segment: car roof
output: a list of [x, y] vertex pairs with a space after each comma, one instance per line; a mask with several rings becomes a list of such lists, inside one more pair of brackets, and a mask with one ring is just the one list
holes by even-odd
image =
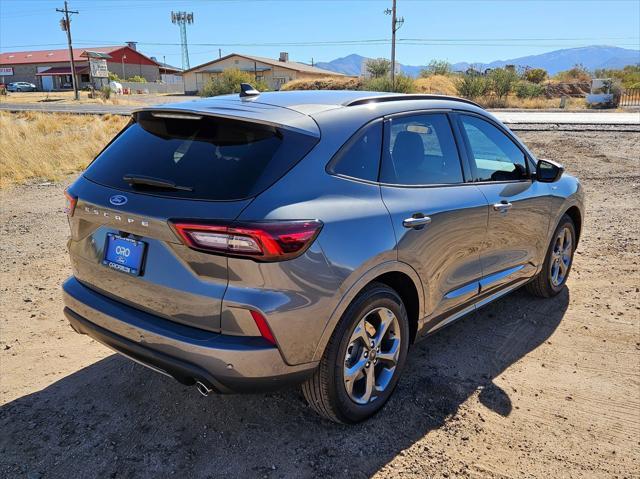
[[357, 110], [363, 113], [362, 118], [365, 119], [375, 115], [374, 106], [378, 114], [386, 115], [401, 112], [428, 109], [461, 109], [486, 113], [478, 105], [466, 99], [441, 95], [424, 95], [348, 90], [301, 90], [297, 91], [264, 92], [257, 95], [243, 96], [236, 94], [209, 97], [185, 102], [165, 104], [142, 108], [135, 111], [177, 111], [249, 120], [293, 129], [320, 136], [316, 122], [323, 112], [339, 109]]

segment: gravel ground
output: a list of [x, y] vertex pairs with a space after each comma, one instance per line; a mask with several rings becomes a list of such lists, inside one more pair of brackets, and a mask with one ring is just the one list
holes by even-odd
[[640, 135], [636, 132], [524, 132], [520, 134], [539, 156], [559, 160], [582, 179], [588, 196], [587, 217], [567, 289], [555, 299], [540, 301], [519, 290], [414, 347], [398, 389], [382, 413], [364, 424], [348, 428], [323, 421], [307, 409], [297, 389], [263, 395], [202, 397], [195, 391], [122, 358], [84, 336], [73, 333], [63, 317], [59, 284], [70, 274], [65, 248], [67, 227], [62, 208], [63, 184], [25, 186], [3, 191], [1, 219], [0, 316], [0, 477], [235, 477], [640, 477], [640, 343], [638, 202]]

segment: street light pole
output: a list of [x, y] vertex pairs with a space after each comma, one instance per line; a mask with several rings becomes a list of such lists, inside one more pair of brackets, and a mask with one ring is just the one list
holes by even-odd
[[126, 77], [125, 78], [125, 73], [124, 60], [128, 57], [125, 55], [123, 55], [121, 59], [122, 63], [122, 80], [124, 81]]

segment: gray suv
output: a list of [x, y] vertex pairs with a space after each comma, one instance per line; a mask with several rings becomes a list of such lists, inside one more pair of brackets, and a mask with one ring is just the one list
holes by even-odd
[[364, 420], [382, 408], [398, 382], [410, 345], [461, 317], [523, 285], [538, 296], [552, 297], [564, 287], [583, 223], [583, 192], [579, 182], [552, 161], [538, 160], [505, 126], [477, 105], [462, 99], [430, 95], [402, 95], [352, 91], [303, 91], [259, 93], [245, 86], [241, 94], [141, 109], [65, 193], [71, 234], [68, 246], [74, 275], [64, 283], [65, 314], [75, 331], [86, 334], [123, 355], [186, 384], [195, 384], [202, 394], [261, 391], [299, 383], [311, 408], [335, 422], [352, 423]]

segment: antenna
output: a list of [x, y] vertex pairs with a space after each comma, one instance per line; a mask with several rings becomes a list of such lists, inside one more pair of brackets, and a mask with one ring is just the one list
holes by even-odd
[[182, 54], [182, 69], [186, 70], [190, 68], [187, 40], [186, 28], [187, 24], [194, 24], [194, 15], [192, 12], [188, 13], [183, 11], [184, 12], [177, 12], [171, 11], [171, 20], [173, 24], [177, 24], [180, 29], [181, 44]]

